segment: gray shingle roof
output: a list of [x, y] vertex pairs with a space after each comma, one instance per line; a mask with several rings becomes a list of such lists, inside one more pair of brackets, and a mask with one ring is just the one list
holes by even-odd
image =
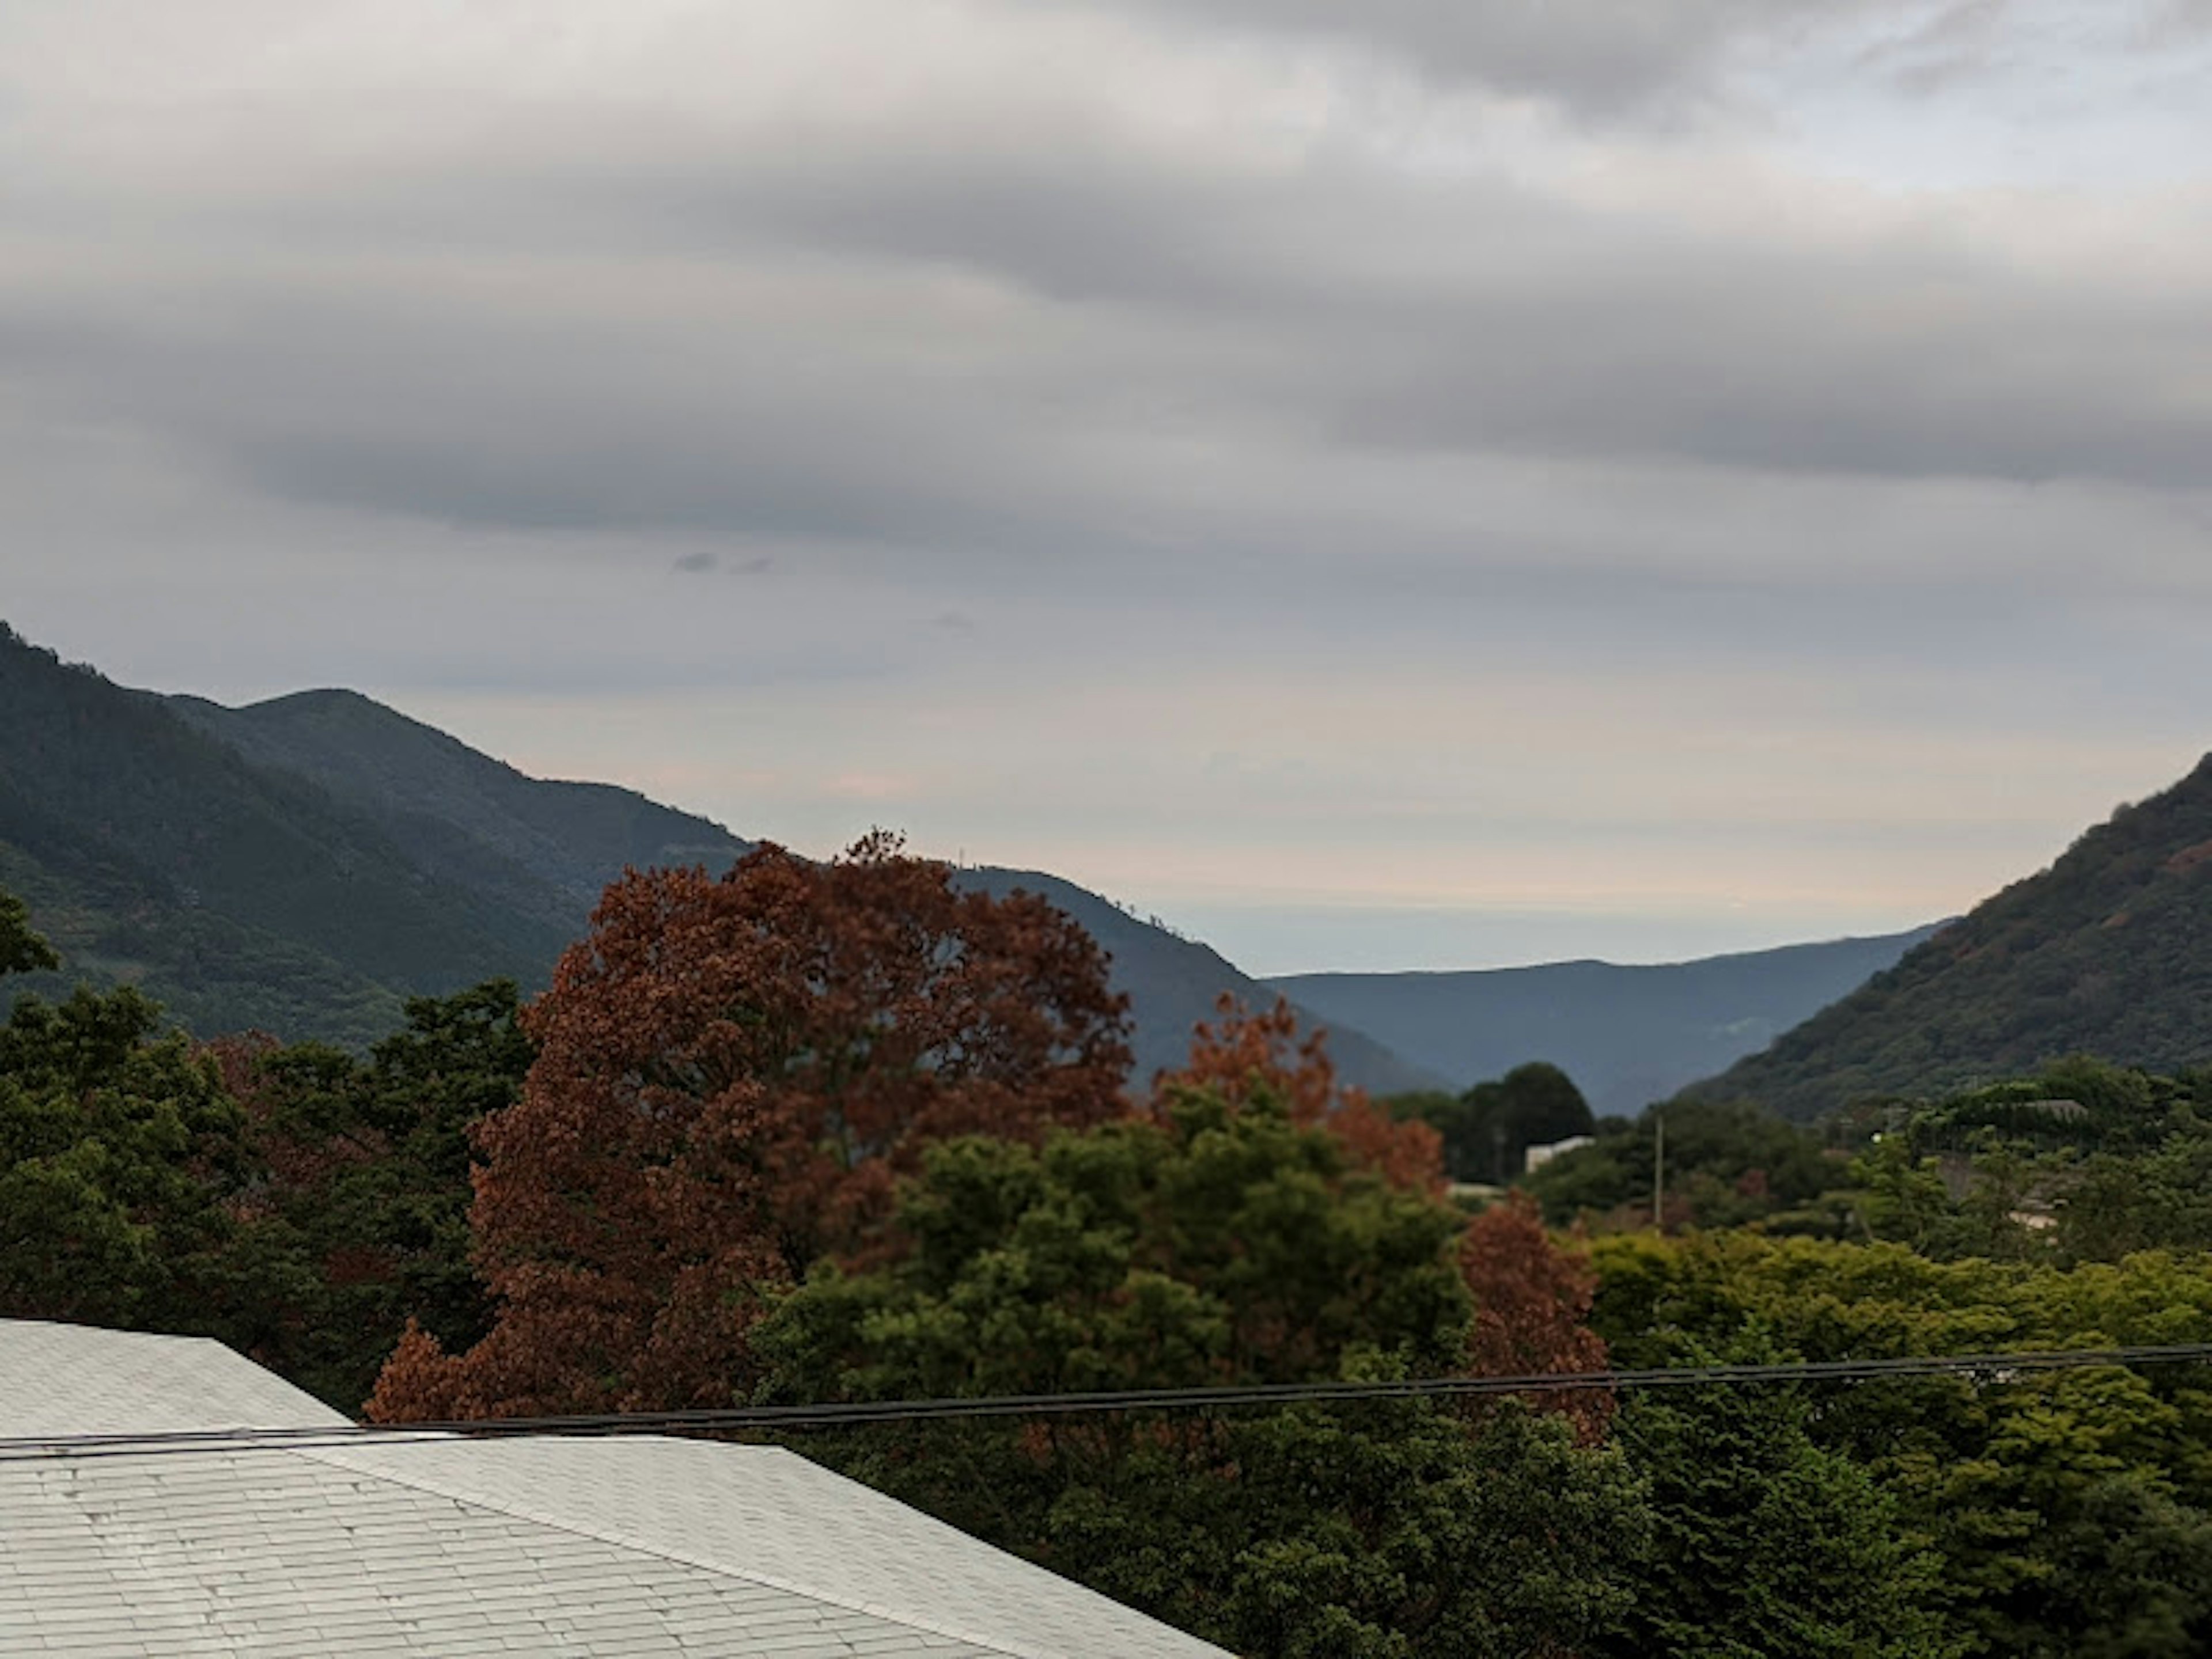
[[[328, 1656], [775, 1656], [777, 1659], [1219, 1659], [1220, 1652], [782, 1450], [647, 1437], [603, 1439], [538, 1436], [498, 1440], [423, 1439], [76, 1457], [0, 1458], [0, 1654]], [[0, 1435], [16, 1437], [236, 1426], [314, 1426], [345, 1420], [214, 1343], [0, 1321]]]

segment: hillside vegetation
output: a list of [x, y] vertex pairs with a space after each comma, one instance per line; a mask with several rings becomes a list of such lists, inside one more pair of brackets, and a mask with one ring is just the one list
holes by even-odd
[[[1883, 1108], [1852, 1155], [1744, 1104], [1669, 1103], [1667, 1225], [1633, 1219], [1635, 1127], [1611, 1125], [1531, 1181], [1597, 1235], [1551, 1235], [1527, 1190], [1470, 1215], [1442, 1190], [1438, 1133], [1345, 1098], [1326, 1062], [1276, 1015], [1224, 1022], [1148, 1094], [1121, 1096], [1120, 1015], [1093, 945], [1037, 903], [980, 899], [882, 839], [830, 866], [763, 848], [730, 884], [679, 871], [627, 880], [526, 1027], [511, 983], [416, 1002], [364, 1059], [313, 1044], [187, 1042], [133, 989], [14, 998], [0, 1046], [0, 1315], [217, 1337], [336, 1403], [392, 1423], [494, 1415], [1287, 1385], [1307, 1394], [1222, 1410], [962, 1415], [813, 1427], [782, 1437], [807, 1456], [1252, 1659], [1692, 1659], [1765, 1654], [2044, 1659], [2212, 1651], [2212, 1398], [2189, 1354], [2212, 1337], [2212, 1089], [2206, 1076], [2162, 1077], [2081, 1061], [1916, 1111]], [[0, 890], [0, 975], [52, 969], [54, 952]], [[1850, 1382], [1682, 1374], [1798, 1362], [1904, 1362]], [[1671, 1369], [1666, 1388], [1576, 1389], [1570, 1376]], [[2066, 1370], [1987, 1356], [2119, 1348]], [[1925, 1356], [1982, 1357], [1940, 1374], [1915, 1374]]]
[[607, 884], [625, 867], [730, 866], [752, 846], [710, 821], [659, 805], [635, 792], [606, 784], [538, 780], [355, 691], [328, 690], [297, 693], [236, 709], [191, 696], [165, 699], [182, 717], [258, 767], [297, 774], [368, 817], [420, 867], [436, 878], [459, 883], [573, 936]]
[[1751, 1097], [1801, 1121], [1872, 1096], [1930, 1096], [2035, 1070], [2065, 1054], [2083, 1054], [2157, 1072], [2182, 1072], [2212, 1060], [2212, 756], [2177, 785], [2093, 828], [2049, 868], [2008, 887], [1911, 951], [1893, 967], [1785, 1034], [1768, 1048], [1687, 1091], [1704, 1097]]
[[442, 992], [551, 960], [567, 931], [425, 870], [373, 821], [299, 775], [260, 767], [182, 720], [158, 698], [116, 686], [89, 669], [64, 665], [9, 632], [0, 633], [0, 881], [21, 894], [74, 972], [100, 983], [142, 983], [188, 1024], [204, 1032], [258, 1027], [360, 1042], [390, 1030], [409, 991]]

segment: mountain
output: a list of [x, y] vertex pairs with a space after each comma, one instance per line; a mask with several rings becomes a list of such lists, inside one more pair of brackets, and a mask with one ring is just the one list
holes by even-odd
[[[1018, 888], [1036, 893], [1077, 920], [1113, 957], [1116, 986], [1130, 994], [1136, 1030], [1134, 1077], [1141, 1082], [1186, 1059], [1192, 1025], [1214, 1018], [1214, 1003], [1225, 992], [1255, 1010], [1272, 1007], [1281, 993], [1276, 986], [1243, 975], [1211, 948], [1132, 916], [1103, 897], [1048, 873], [977, 867], [959, 872], [960, 884], [1002, 896]], [[1304, 1024], [1329, 1029], [1328, 1053], [1342, 1079], [1379, 1095], [1440, 1086], [1443, 1080], [1346, 1021], [1333, 1018], [1291, 996]]]
[[[257, 763], [298, 773], [368, 816], [428, 872], [492, 893], [575, 934], [606, 884], [623, 868], [695, 864], [721, 870], [752, 847], [719, 825], [607, 784], [534, 780], [444, 733], [350, 690], [302, 692], [236, 709], [189, 696], [167, 700], [185, 719]], [[1255, 1007], [1271, 1006], [1275, 995], [1208, 948], [1138, 920], [1097, 895], [1049, 873], [982, 867], [959, 871], [957, 884], [1003, 896], [1018, 888], [1040, 894], [1086, 928], [1112, 957], [1115, 984], [1132, 996], [1137, 1079], [1181, 1062], [1192, 1028], [1225, 992]], [[1331, 1053], [1346, 1078], [1379, 1092], [1425, 1086], [1435, 1080], [1356, 1031], [1332, 1031]]]
[[624, 868], [696, 865], [723, 869], [752, 847], [711, 821], [659, 805], [635, 792], [606, 784], [537, 780], [355, 691], [316, 690], [234, 709], [194, 696], [164, 699], [188, 723], [226, 744], [252, 765], [302, 777], [368, 818], [429, 876], [467, 886], [558, 929], [563, 941], [576, 935], [608, 882]]
[[423, 869], [374, 823], [300, 776], [259, 767], [179, 719], [159, 698], [121, 688], [0, 630], [0, 883], [20, 893], [76, 972], [98, 981], [142, 981], [187, 1022], [204, 1030], [259, 1025], [360, 1039], [390, 1029], [405, 989], [450, 989], [545, 957], [561, 943], [562, 931]]
[[2212, 755], [2178, 784], [2089, 830], [2046, 870], [2014, 884], [1927, 940], [1856, 992], [1786, 1032], [1769, 1048], [1690, 1091], [1698, 1096], [1753, 1097], [1800, 1120], [1869, 1096], [1939, 1094], [2034, 1070], [2047, 1060], [2080, 1052], [2167, 1074], [2212, 1064]]
[[[562, 948], [581, 933], [602, 889], [627, 866], [731, 865], [754, 844], [712, 823], [611, 785], [535, 780], [432, 727], [349, 690], [308, 691], [241, 708], [122, 688], [0, 626], [0, 884], [26, 898], [37, 925], [64, 952], [68, 973], [9, 982], [53, 995], [74, 978], [140, 983], [190, 1028], [205, 1034], [252, 1029], [359, 1046], [395, 1028], [406, 994], [446, 993], [500, 974], [541, 986]], [[1274, 996], [1208, 949], [1129, 916], [1097, 896], [1050, 875], [982, 868], [959, 872], [960, 882], [999, 893], [1025, 886], [1070, 911], [1112, 955], [1114, 983], [1132, 996], [1139, 1080], [1183, 1056], [1191, 1029], [1225, 992], [1259, 1007]], [[1433, 1080], [1355, 1031], [1336, 1031], [1331, 1046], [1346, 1080], [1382, 1092]]]
[[1488, 970], [1392, 974], [1327, 973], [1270, 978], [1267, 984], [1327, 1021], [1341, 1019], [1462, 1089], [1528, 1060], [1546, 1060], [1566, 1071], [1600, 1114], [1632, 1113], [1749, 1053], [1892, 964], [1935, 931], [1924, 927], [1905, 933], [1798, 945], [1660, 966], [1626, 966], [1589, 961]]

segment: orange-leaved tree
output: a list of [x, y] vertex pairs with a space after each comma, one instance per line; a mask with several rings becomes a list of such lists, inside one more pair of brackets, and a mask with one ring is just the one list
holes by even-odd
[[1417, 1120], [1397, 1121], [1374, 1105], [1362, 1089], [1341, 1084], [1327, 1049], [1325, 1030], [1301, 1033], [1295, 1009], [1283, 999], [1270, 1010], [1255, 1013], [1226, 994], [1217, 1001], [1218, 1021], [1196, 1025], [1188, 1060], [1182, 1069], [1161, 1073], [1153, 1085], [1154, 1110], [1162, 1111], [1179, 1093], [1212, 1091], [1234, 1109], [1259, 1091], [1287, 1105], [1293, 1124], [1327, 1128], [1355, 1166], [1372, 1170], [1397, 1188], [1439, 1194], [1445, 1185], [1441, 1138], [1431, 1127]]
[[[1527, 1376], [1602, 1371], [1609, 1362], [1606, 1342], [1588, 1323], [1596, 1290], [1596, 1274], [1583, 1255], [1553, 1241], [1533, 1196], [1517, 1190], [1473, 1218], [1462, 1240], [1460, 1266], [1476, 1304], [1468, 1341], [1468, 1370], [1477, 1376]], [[1566, 1417], [1586, 1443], [1601, 1437], [1615, 1408], [1611, 1389], [1547, 1390], [1531, 1402]]]
[[907, 856], [880, 831], [827, 864], [764, 845], [719, 879], [695, 869], [629, 873], [612, 886], [526, 1021], [540, 1049], [520, 1102], [482, 1121], [472, 1225], [477, 1263], [498, 1304], [494, 1328], [467, 1352], [447, 1356], [428, 1335], [411, 1331], [385, 1369], [369, 1411], [382, 1420], [727, 1404], [749, 1379], [745, 1339], [766, 1291], [798, 1280], [818, 1256], [864, 1252], [888, 1211], [894, 1175], [914, 1167], [924, 1144], [965, 1133], [1032, 1139], [1051, 1124], [1088, 1126], [1119, 1114], [1128, 1056], [1126, 1000], [1109, 989], [1105, 957], [1086, 933], [1036, 896], [959, 891], [947, 866]]

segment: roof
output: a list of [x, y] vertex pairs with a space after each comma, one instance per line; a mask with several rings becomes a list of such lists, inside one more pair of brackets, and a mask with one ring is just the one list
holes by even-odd
[[[34, 1456], [0, 1451], [0, 1652], [187, 1656], [774, 1655], [779, 1659], [1219, 1659], [1222, 1652], [781, 1449], [648, 1437], [466, 1439], [426, 1436], [311, 1445]], [[338, 1426], [346, 1420], [212, 1342], [0, 1320], [0, 1431], [12, 1438], [252, 1426]]]

